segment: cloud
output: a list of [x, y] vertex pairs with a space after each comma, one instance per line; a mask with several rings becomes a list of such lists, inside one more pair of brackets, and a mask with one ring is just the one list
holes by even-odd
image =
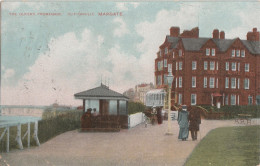
[[136, 47], [141, 52], [141, 56], [139, 62], [142, 67], [143, 78], [141, 79], [145, 82], [149, 82], [154, 80], [154, 60], [158, 51], [159, 47], [165, 40], [165, 36], [169, 34], [169, 30], [171, 26], [179, 26], [180, 28], [189, 29], [196, 27], [198, 20], [197, 21], [198, 7], [196, 6], [183, 6], [178, 10], [162, 10], [158, 12], [154, 21], [148, 22], [150, 21], [145, 21], [138, 24], [135, 27], [136, 32], [143, 38], [142, 42], [138, 43]]
[[90, 30], [86, 29], [77, 37], [76, 33], [70, 32], [56, 38], [51, 39], [48, 44], [49, 50], [39, 55], [38, 58], [33, 65], [29, 67], [29, 71], [23, 75], [16, 85], [3, 84], [1, 91], [2, 99], [2, 104], [9, 105], [49, 105], [57, 101], [59, 104], [72, 105], [81, 105], [82, 101], [74, 99], [74, 94], [100, 85], [101, 76], [105, 77], [110, 79], [110, 88], [121, 93], [126, 89], [135, 85], [136, 80], [141, 80], [141, 69], [138, 59], [133, 55], [126, 54], [118, 45], [110, 48], [106, 54], [101, 51], [102, 43], [107, 42], [102, 35], [95, 36]]
[[124, 35], [129, 33], [129, 29], [128, 29], [126, 24], [124, 20], [120, 17], [117, 17], [112, 21], [118, 25], [116, 28], [115, 28], [113, 33], [115, 37], [122, 37]]
[[3, 66], [2, 69], [3, 70], [4, 70], [3, 78], [4, 80], [12, 77], [13, 75], [14, 77], [15, 71], [14, 69], [7, 69], [5, 70]]
[[136, 8], [141, 4], [137, 2], [117, 2], [116, 4], [116, 8], [120, 10], [121, 11], [127, 11], [128, 9], [128, 7], [132, 7]]
[[3, 9], [3, 10], [7, 10], [12, 12], [19, 8], [20, 8], [21, 5], [25, 5], [31, 8], [38, 10], [42, 7], [44, 6], [44, 4], [40, 2], [4, 2], [6, 3], [2, 3]]

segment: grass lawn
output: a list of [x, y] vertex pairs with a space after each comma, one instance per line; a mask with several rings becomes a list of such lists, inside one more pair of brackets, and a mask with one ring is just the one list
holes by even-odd
[[184, 166], [257, 166], [260, 162], [259, 155], [260, 157], [260, 126], [244, 126], [242, 127], [235, 127], [219, 128], [212, 131], [200, 142], [186, 162]]

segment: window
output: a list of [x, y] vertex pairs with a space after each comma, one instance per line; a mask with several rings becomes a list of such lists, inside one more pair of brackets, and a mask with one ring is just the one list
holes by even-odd
[[178, 78], [176, 76], [176, 82], [175, 80], [176, 84], [176, 89], [178, 86]]
[[179, 70], [182, 70], [182, 62], [179, 62]]
[[161, 69], [161, 65], [160, 67], [161, 63], [160, 60], [158, 63], [157, 61], [157, 66], [159, 72]]
[[245, 72], [249, 72], [249, 63], [245, 63]]
[[168, 85], [166, 84], [168, 84], [167, 79], [167, 74], [164, 74], [164, 84]]
[[231, 88], [234, 89], [236, 88], [236, 78], [231, 78]]
[[178, 103], [180, 106], [182, 103], [182, 94], [180, 92], [179, 95], [178, 100], [179, 98]]
[[195, 88], [196, 86], [196, 77], [194, 77], [196, 76], [192, 77], [192, 87]]
[[225, 79], [225, 88], [229, 88], [229, 78], [227, 76]]
[[204, 70], [207, 70], [208, 68], [208, 62], [206, 61], [204, 61]]
[[210, 63], [210, 70], [215, 70], [215, 63], [216, 62], [212, 61]]
[[228, 105], [229, 99], [228, 101], [229, 98], [227, 94], [225, 97], [225, 105]]
[[196, 105], [196, 94], [191, 94], [191, 105]]
[[179, 53], [180, 58], [182, 55], [182, 50], [180, 48]]
[[207, 88], [207, 77], [204, 77], [204, 86], [202, 87]]
[[236, 105], [236, 95], [231, 95], [231, 105]]
[[168, 64], [168, 72], [172, 72], [172, 64]]
[[161, 85], [162, 84], [161, 75], [158, 75], [157, 78], [157, 85]]
[[216, 88], [218, 88], [218, 77], [216, 80]]
[[215, 48], [212, 48], [211, 52], [212, 50], [212, 56], [215, 56]]
[[178, 70], [178, 62], [176, 62], [176, 70]]
[[210, 54], [210, 49], [208, 48], [206, 48], [206, 56], [209, 56]]
[[229, 71], [229, 62], [226, 62], [226, 71]]
[[174, 52], [172, 52], [172, 55], [174, 59], [175, 57]]
[[239, 90], [240, 88], [240, 78], [238, 78], [237, 82], [237, 86]]
[[182, 77], [179, 77], [179, 88], [183, 87], [182, 86]]
[[165, 48], [165, 54], [168, 54], [168, 48]]
[[164, 59], [164, 67], [167, 67], [167, 59]]
[[244, 80], [244, 89], [249, 89], [249, 80], [250, 79], [246, 78]]
[[240, 57], [240, 50], [236, 50], [236, 57]]
[[245, 50], [241, 50], [241, 57], [245, 57]]
[[238, 63], [238, 68], [237, 66], [239, 72], [240, 70], [240, 63]]
[[218, 61], [216, 64], [216, 70], [218, 70]]
[[236, 71], [236, 62], [232, 62], [232, 68], [231, 66], [232, 71]]
[[192, 61], [192, 70], [196, 70], [197, 66], [197, 62], [196, 61]]
[[253, 103], [253, 97], [249, 95], [248, 98], [248, 105], [252, 105]]
[[232, 52], [231, 56], [232, 54], [232, 57], [235, 57], [235, 50], [233, 48]]
[[237, 95], [237, 105], [239, 105], [239, 95]]
[[214, 87], [215, 82], [215, 78], [214, 77], [210, 77], [210, 85], [209, 86], [210, 88], [214, 88], [215, 86]]

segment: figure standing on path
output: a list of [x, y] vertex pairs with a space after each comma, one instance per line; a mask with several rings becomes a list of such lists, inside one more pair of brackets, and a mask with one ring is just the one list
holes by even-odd
[[200, 111], [194, 107], [191, 107], [189, 114], [189, 129], [191, 132], [192, 140], [194, 140], [192, 141], [197, 140], [197, 133], [199, 130], [199, 126], [201, 123]]
[[189, 131], [188, 116], [189, 113], [187, 111], [187, 106], [185, 105], [183, 105], [181, 109], [181, 111], [179, 111], [178, 116], [179, 132], [179, 134], [178, 139], [182, 139], [182, 141], [186, 141], [187, 137], [188, 139]]

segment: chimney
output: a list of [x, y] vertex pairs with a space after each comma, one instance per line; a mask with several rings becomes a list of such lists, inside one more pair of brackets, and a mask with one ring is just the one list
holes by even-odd
[[180, 34], [180, 37], [185, 38], [198, 38], [199, 36], [199, 29], [200, 28], [196, 27], [190, 30], [184, 30], [182, 34]]
[[220, 33], [220, 39], [225, 39], [225, 33], [226, 32], [222, 31]]
[[260, 41], [260, 35], [258, 30], [257, 32], [257, 28], [253, 28], [253, 31], [252, 32], [248, 32], [247, 35], [247, 40], [252, 41]]
[[178, 37], [180, 33], [180, 28], [178, 27], [171, 27], [170, 30], [170, 36], [173, 37]]
[[219, 30], [218, 29], [214, 29], [213, 32], [213, 38], [215, 39], [219, 39]]

